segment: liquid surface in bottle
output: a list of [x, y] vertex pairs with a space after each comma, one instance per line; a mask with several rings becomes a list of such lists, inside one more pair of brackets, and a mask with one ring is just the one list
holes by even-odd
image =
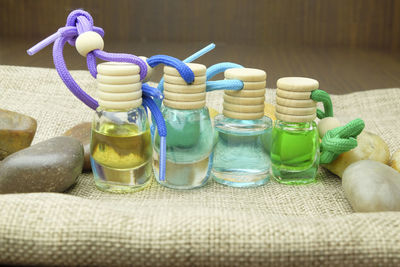
[[150, 181], [152, 174], [152, 168], [151, 164], [152, 160], [151, 136], [149, 128], [139, 133], [137, 125], [133, 124], [123, 124], [119, 125], [114, 123], [103, 122], [97, 130], [92, 130], [91, 154], [92, 166], [96, 184], [101, 189], [117, 192], [125, 192], [134, 191], [136, 187], [139, 188]]
[[160, 138], [156, 130], [154, 145], [154, 156], [153, 165], [156, 178], [159, 183], [167, 187], [178, 189], [190, 189], [199, 187], [205, 184], [209, 177], [210, 167], [209, 160], [213, 145], [214, 135], [212, 125], [207, 108], [191, 110], [179, 110], [170, 108], [163, 106], [162, 109], [163, 115], [166, 121], [167, 134], [166, 143], [166, 174], [165, 181], [160, 181], [158, 176], [159, 174], [159, 150]]
[[272, 134], [272, 140], [273, 140], [271, 152], [272, 170], [275, 177], [279, 180], [284, 182], [287, 178], [289, 182], [295, 184], [296, 180], [300, 183], [307, 183], [300, 180], [305, 179], [314, 179], [318, 168], [319, 150], [319, 139], [317, 130], [314, 122], [313, 124], [307, 123], [309, 124], [293, 124], [289, 127], [278, 126], [274, 127]]
[[265, 183], [269, 180], [269, 175], [271, 163], [269, 154], [272, 125], [271, 120], [265, 117], [259, 120], [247, 121], [236, 120], [220, 116], [216, 118], [216, 129], [218, 133], [218, 141], [214, 150], [214, 156], [212, 170], [212, 175], [217, 182], [228, 185], [238, 187], [248, 187], [261, 185]]
[[137, 125], [131, 124], [118, 125], [110, 123], [103, 123], [98, 131], [92, 129], [92, 135], [91, 154], [94, 160], [105, 166], [118, 169], [130, 169], [142, 165], [150, 160], [152, 155], [151, 146], [151, 136], [149, 128], [145, 132], [138, 133]]

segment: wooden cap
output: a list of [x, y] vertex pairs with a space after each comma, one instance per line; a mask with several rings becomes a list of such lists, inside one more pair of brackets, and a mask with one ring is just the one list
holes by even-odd
[[304, 122], [308, 122], [313, 121], [316, 117], [316, 113], [309, 115], [300, 116], [283, 114], [276, 111], [275, 114], [277, 119], [282, 121], [298, 123]]
[[301, 116], [304, 115], [309, 115], [316, 114], [316, 106], [314, 107], [303, 108], [301, 107], [297, 108], [281, 106], [282, 105], [276, 105], [276, 111], [282, 114], [291, 115]]
[[297, 100], [310, 100], [311, 94], [311, 92], [297, 92], [284, 90], [280, 88], [279, 87], [276, 91], [276, 96], [278, 96], [282, 98]]
[[244, 120], [250, 120], [259, 119], [263, 117], [264, 116], [264, 112], [251, 113], [237, 112], [224, 109], [223, 111], [223, 115], [230, 118]]
[[243, 82], [244, 86], [243, 86], [242, 90], [248, 90], [261, 89], [265, 89], [266, 87], [266, 80], [262, 81], [256, 82]]
[[241, 90], [224, 90], [224, 92], [227, 96], [228, 95], [235, 97], [260, 97], [264, 99], [265, 99], [265, 95], [266, 89], [257, 89], [249, 90], [243, 89]]
[[186, 110], [199, 109], [204, 107], [206, 103], [206, 101], [205, 100], [201, 101], [195, 101], [187, 102], [189, 101], [184, 102], [174, 101], [166, 99], [164, 99], [163, 102], [164, 105], [171, 108], [178, 109]]
[[141, 91], [142, 83], [124, 84], [119, 85], [109, 84], [97, 83], [98, 90], [101, 91], [106, 92], [125, 93], [137, 91]]
[[131, 84], [140, 82], [140, 75], [138, 74], [134, 75], [118, 76], [105, 75], [101, 74], [97, 74], [97, 76], [96, 78], [98, 82], [105, 84], [115, 84], [113, 85], [122, 84]]
[[147, 69], [146, 77], [144, 78], [142, 82], [145, 83], [149, 81], [150, 81], [151, 77], [153, 74], [153, 69], [147, 62], [147, 57], [141, 56], [138, 57], [143, 60], [146, 63]]
[[277, 84], [277, 88], [283, 89], [288, 91], [303, 92], [309, 92], [315, 90], [319, 88], [319, 84], [318, 81], [310, 78], [300, 77], [286, 77], [278, 79]]
[[164, 98], [168, 100], [182, 102], [187, 101], [191, 102], [196, 101], [202, 101], [206, 99], [206, 92], [189, 94], [176, 93], [164, 90]]
[[245, 82], [258, 82], [266, 80], [267, 75], [265, 71], [259, 69], [249, 68], [230, 68], [232, 69], [227, 69], [224, 73], [224, 75], [226, 79], [239, 79]]
[[277, 105], [296, 108], [305, 108], [316, 107], [316, 103], [313, 99], [297, 100], [284, 98], [277, 96], [276, 97], [276, 101]]
[[203, 84], [183, 85], [172, 84], [165, 82], [164, 84], [164, 88], [166, 91], [183, 94], [188, 94], [205, 92], [206, 90], [206, 85], [204, 82]]
[[140, 68], [138, 65], [130, 63], [120, 62], [105, 62], [97, 65], [97, 70], [98, 74], [114, 76], [124, 76], [135, 75], [140, 73]]
[[[206, 66], [202, 64], [194, 63], [185, 63], [193, 72], [195, 77], [196, 76], [204, 76], [206, 72]], [[181, 76], [178, 71], [174, 68], [169, 66], [164, 66], [164, 74], [167, 74], [173, 76]]]
[[98, 65], [97, 68], [98, 72], [97, 77], [99, 104], [99, 106], [108, 109], [123, 110], [135, 108], [139, 107], [142, 103], [142, 95], [140, 77], [139, 73], [141, 68], [135, 64], [118, 62], [107, 62]]
[[142, 105], [142, 98], [140, 98], [136, 100], [126, 101], [109, 101], [100, 99], [98, 100], [99, 106], [108, 109], [123, 110], [127, 110], [131, 109], [136, 108]]
[[228, 102], [233, 104], [244, 105], [256, 105], [263, 104], [265, 100], [264, 97], [237, 97], [224, 94], [224, 102]]
[[[170, 83], [170, 84], [183, 85], [188, 85], [184, 79], [180, 76], [173, 76], [165, 74], [164, 77], [164, 81]], [[202, 84], [206, 82], [206, 77], [205, 75], [203, 76], [195, 76], [195, 78], [193, 82], [190, 85]]]
[[113, 93], [108, 92], [98, 91], [98, 97], [103, 100], [110, 101], [127, 101], [140, 99], [142, 96], [142, 91], [140, 90], [137, 91], [125, 93], [117, 93], [111, 92]]
[[255, 105], [243, 105], [233, 104], [228, 102], [224, 102], [223, 105], [224, 110], [235, 111], [233, 112], [244, 113], [259, 113], [264, 111], [264, 102], [263, 104]]

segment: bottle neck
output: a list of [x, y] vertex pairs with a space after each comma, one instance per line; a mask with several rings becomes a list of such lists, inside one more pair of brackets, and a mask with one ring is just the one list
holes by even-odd
[[275, 123], [275, 127], [287, 130], [295, 130], [297, 131], [302, 130], [307, 131], [312, 130], [316, 128], [316, 124], [314, 121], [302, 122], [289, 122], [280, 120], [276, 120]]

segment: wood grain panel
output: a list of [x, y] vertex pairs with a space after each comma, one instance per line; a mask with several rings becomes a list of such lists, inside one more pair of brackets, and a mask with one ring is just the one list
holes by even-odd
[[0, 38], [11, 37], [42, 38], [52, 33], [60, 26], [65, 24], [65, 19], [70, 11], [77, 8], [84, 8], [93, 15], [96, 25], [105, 28], [107, 39], [136, 41], [199, 42], [213, 41], [223, 43], [244, 44], [338, 46], [390, 49], [396, 50], [400, 48], [400, 0], [232, 0], [96, 0], [81, 1], [77, 0], [0, 0]]

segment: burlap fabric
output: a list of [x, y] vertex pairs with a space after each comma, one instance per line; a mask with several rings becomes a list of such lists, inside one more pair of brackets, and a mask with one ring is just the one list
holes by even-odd
[[[125, 265], [148, 266], [243, 266], [266, 265], [284, 266], [301, 265], [319, 266], [344, 265], [400, 265], [400, 212], [364, 213], [354, 213], [343, 193], [340, 179], [320, 169], [318, 183], [306, 186], [285, 186], [272, 181], [262, 187], [251, 189], [235, 189], [211, 182], [203, 188], [190, 191], [176, 191], [162, 187], [155, 182], [146, 190], [137, 193], [122, 195], [101, 192], [95, 189], [91, 173], [81, 175], [75, 187], [64, 194], [46, 193], [0, 195], [0, 263], [7, 264], [120, 266]], [[0, 66], [0, 107], [30, 115], [38, 119], [38, 129], [34, 143], [59, 135], [79, 122], [91, 120], [92, 111], [76, 99], [62, 83], [55, 70], [36, 68]], [[392, 152], [400, 147], [400, 89], [383, 89], [332, 97], [336, 114], [345, 123], [358, 116], [365, 120], [367, 129], [382, 136], [390, 146]], [[73, 75], [83, 88], [94, 96], [95, 82], [86, 71], [72, 71]], [[220, 111], [222, 102], [221, 93], [208, 94], [208, 105]], [[267, 102], [273, 103], [275, 90], [267, 90]]]

